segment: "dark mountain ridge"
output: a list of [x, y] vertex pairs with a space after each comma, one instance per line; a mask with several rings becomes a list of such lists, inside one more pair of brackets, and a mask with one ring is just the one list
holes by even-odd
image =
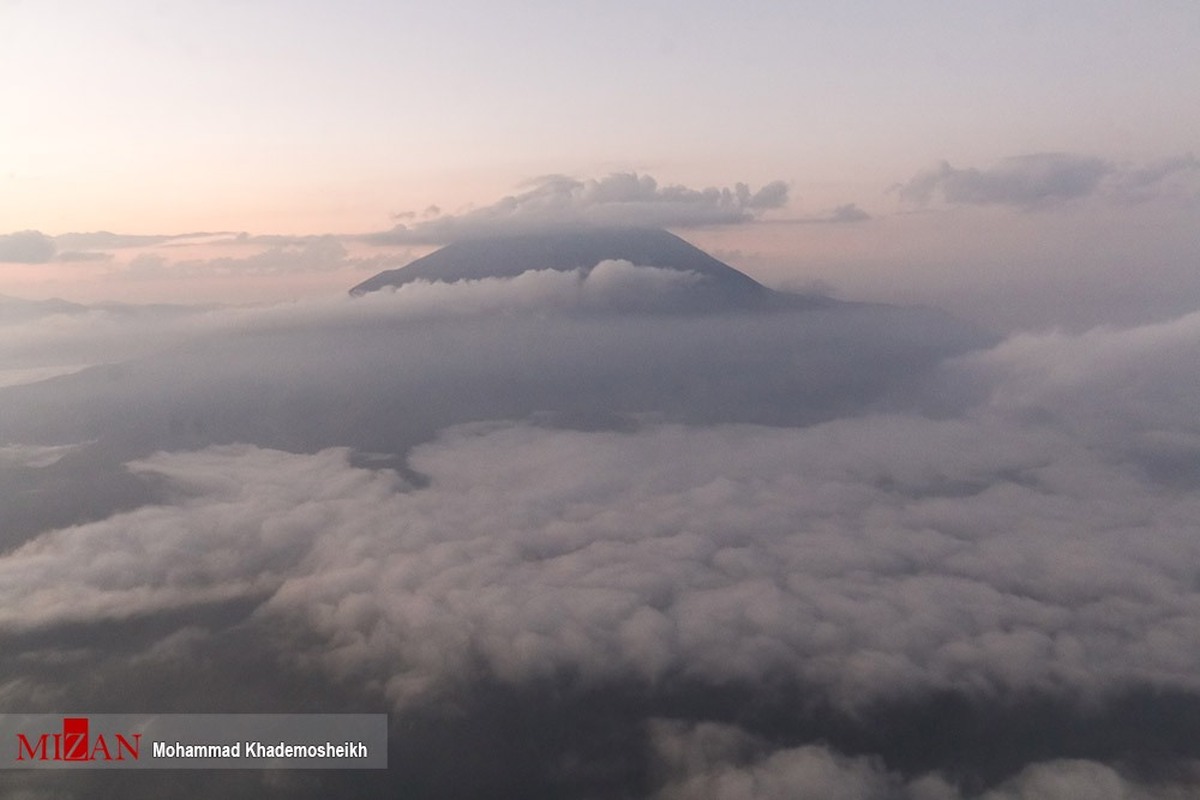
[[642, 266], [694, 273], [701, 279], [682, 296], [674, 298], [687, 308], [695, 310], [772, 307], [795, 308], [830, 304], [828, 299], [777, 292], [665, 230], [652, 228], [595, 228], [563, 232], [533, 233], [465, 239], [448, 245], [401, 268], [384, 271], [350, 289], [353, 296], [419, 281], [450, 283], [491, 278], [512, 278], [530, 270], [589, 271], [603, 261], [619, 260]]

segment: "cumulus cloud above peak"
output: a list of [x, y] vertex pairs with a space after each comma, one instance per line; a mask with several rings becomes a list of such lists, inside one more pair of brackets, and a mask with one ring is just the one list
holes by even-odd
[[549, 175], [530, 180], [521, 190], [490, 205], [455, 214], [438, 214], [423, 220], [395, 226], [392, 230], [367, 236], [367, 241], [378, 244], [443, 244], [466, 238], [537, 232], [593, 226], [608, 227], [632, 226], [685, 228], [745, 223], [763, 212], [784, 207], [788, 201], [788, 185], [783, 181], [773, 181], [755, 191], [743, 182], [733, 186], [696, 189], [677, 184], [660, 185], [653, 176], [631, 172], [614, 174], [598, 179], [579, 179], [564, 175]]

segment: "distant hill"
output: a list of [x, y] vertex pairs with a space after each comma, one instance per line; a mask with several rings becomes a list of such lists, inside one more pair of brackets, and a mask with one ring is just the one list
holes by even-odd
[[87, 311], [88, 307], [56, 298], [41, 301], [27, 300], [0, 294], [0, 322], [30, 319], [53, 314], [68, 314], [83, 313]]
[[356, 296], [417, 281], [446, 282], [514, 277], [531, 270], [589, 270], [605, 260], [622, 260], [636, 265], [696, 273], [702, 280], [688, 293], [686, 306], [699, 310], [769, 306], [827, 305], [830, 301], [774, 291], [667, 231], [647, 228], [601, 228], [572, 231], [468, 239], [450, 244], [401, 268], [382, 272], [352, 288], [349, 293]]

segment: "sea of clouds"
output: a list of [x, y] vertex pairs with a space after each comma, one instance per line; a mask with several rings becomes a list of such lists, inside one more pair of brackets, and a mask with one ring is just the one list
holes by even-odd
[[[323, 796], [342, 791], [420, 796], [977, 798], [1185, 798], [1200, 782], [1200, 396], [1200, 312], [1153, 325], [993, 337], [930, 310], [851, 304], [801, 311], [683, 314], [661, 311], [658, 302], [697, 278], [610, 261], [589, 273], [552, 272], [262, 308], [50, 311], [7, 322], [1, 355], [14, 370], [78, 364], [77, 373], [0, 389], [0, 480], [7, 497], [0, 566], [0, 710], [389, 710], [394, 765], [385, 775], [201, 776], [190, 789], [224, 796]], [[168, 791], [172, 783], [72, 776], [0, 776], [12, 792], [32, 797]]]

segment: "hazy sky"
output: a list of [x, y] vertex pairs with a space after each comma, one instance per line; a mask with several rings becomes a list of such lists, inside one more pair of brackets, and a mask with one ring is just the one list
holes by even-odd
[[[1190, 278], [1197, 244], [1195, 134], [1200, 125], [1200, 9], [1193, 2], [819, 3], [642, 2], [638, 3], [113, 2], [7, 0], [0, 10], [0, 232], [166, 234], [242, 230], [257, 234], [350, 234], [388, 230], [403, 214], [485, 207], [547, 173], [597, 180], [613, 173], [651, 174], [662, 186], [790, 185], [788, 205], [772, 213], [782, 219], [824, 219], [851, 203], [864, 219], [840, 229], [794, 222], [696, 234], [747, 272], [778, 284], [832, 286], [846, 296], [959, 305], [970, 290], [1011, 292], [1004, 302], [1066, 291], [1083, 277], [1105, 286], [1115, 272], [1163, 273], [1164, 295], [1200, 297]], [[358, 262], [314, 276], [311, 261], [253, 279], [228, 262], [224, 274], [206, 276], [196, 262], [219, 255], [197, 249], [158, 257], [191, 263], [186, 283], [125, 269], [139, 252], [122, 252], [41, 259], [15, 254], [0, 239], [0, 294], [77, 299], [277, 299], [350, 286], [376, 263]], [[1000, 324], [1094, 323], [1114, 305], [1097, 296], [1094, 310], [1057, 321], [1033, 312]], [[1018, 160], [1047, 153], [1071, 159], [1065, 176]], [[1155, 298], [1133, 298], [1133, 322], [1186, 309], [1152, 309]], [[1106, 235], [1123, 243], [1115, 255], [1106, 240], [1091, 250], [1077, 243]], [[946, 163], [949, 179], [909, 184]], [[1037, 276], [1038, 286], [1012, 289], [1013, 274]], [[1048, 286], [1046, 264], [1074, 272]], [[933, 219], [906, 219], [911, 211], [944, 211]], [[388, 253], [395, 267], [412, 254]]]

